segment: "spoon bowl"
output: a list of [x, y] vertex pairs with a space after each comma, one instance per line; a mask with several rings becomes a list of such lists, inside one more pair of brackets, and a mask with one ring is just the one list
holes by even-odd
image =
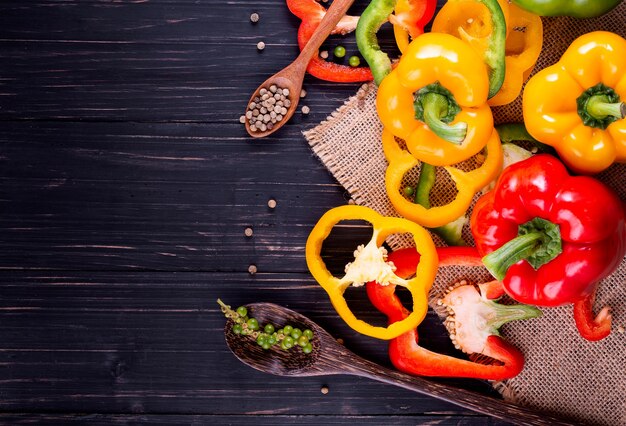
[[554, 425], [560, 426], [577, 424], [557, 417], [475, 392], [437, 382], [431, 379], [413, 376], [383, 367], [356, 355], [341, 345], [325, 330], [307, 317], [289, 309], [270, 303], [257, 303], [247, 305], [249, 314], [258, 320], [260, 324], [273, 323], [277, 329], [288, 324], [303, 330], [307, 328], [313, 331], [314, 336], [311, 341], [313, 352], [307, 355], [297, 347], [287, 350], [273, 347], [267, 350], [262, 349], [251, 336], [236, 335], [232, 330], [234, 322], [228, 319], [225, 329], [226, 343], [235, 356], [246, 365], [263, 372], [281, 376], [313, 376], [343, 374], [360, 376], [397, 386], [455, 404], [474, 411], [508, 421], [514, 424], [543, 426]]
[[288, 66], [269, 78], [258, 87], [254, 92], [246, 106], [246, 113], [249, 105], [258, 96], [262, 88], [268, 88], [273, 84], [284, 89], [289, 89], [289, 99], [291, 104], [287, 109], [287, 113], [283, 115], [283, 120], [273, 123], [273, 127], [264, 131], [255, 130], [251, 129], [251, 124], [247, 118], [244, 124], [249, 135], [255, 138], [260, 138], [265, 137], [275, 132], [283, 126], [293, 115], [297, 108], [303, 81], [308, 64], [321, 45], [348, 10], [355, 0], [334, 0], [326, 12], [324, 17], [315, 31], [296, 59]]

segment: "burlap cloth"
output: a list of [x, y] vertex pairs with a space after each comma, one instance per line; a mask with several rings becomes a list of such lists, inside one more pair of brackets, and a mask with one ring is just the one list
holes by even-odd
[[[608, 305], [612, 308], [613, 322], [611, 336], [599, 342], [588, 342], [579, 336], [573, 321], [572, 306], [543, 309], [544, 314], [541, 318], [507, 324], [502, 328], [502, 335], [525, 353], [526, 363], [521, 375], [509, 380], [492, 384], [506, 399], [543, 411], [553, 412], [587, 424], [610, 425], [626, 425], [626, 333], [626, 262], [623, 261], [615, 273], [601, 283], [596, 302], [596, 311], [602, 306]], [[312, 149], [338, 181], [350, 194], [356, 204], [368, 206], [385, 215], [397, 215], [388, 200], [384, 184], [384, 175], [387, 164], [382, 151], [380, 139], [382, 128], [375, 110], [376, 88], [368, 84], [318, 126], [303, 133]], [[622, 2], [612, 13], [596, 19], [578, 20], [567, 18], [544, 18], [544, 47], [534, 71], [554, 63], [575, 38], [587, 32], [600, 29], [614, 32], [626, 37], [626, 3]], [[442, 267], [431, 293], [431, 300], [436, 299], [446, 286], [462, 277], [477, 281], [488, 279], [488, 273], [482, 268]], [[598, 177], [617, 192], [622, 200], [626, 200], [625, 165], [614, 165]], [[521, 97], [510, 105], [493, 109], [496, 123], [522, 121]], [[450, 197], [450, 186], [443, 183], [436, 187], [432, 198], [435, 205]], [[404, 237], [388, 240], [392, 248], [409, 245]], [[464, 235], [471, 243], [471, 236], [466, 229]], [[437, 244], [443, 243], [435, 237]]]

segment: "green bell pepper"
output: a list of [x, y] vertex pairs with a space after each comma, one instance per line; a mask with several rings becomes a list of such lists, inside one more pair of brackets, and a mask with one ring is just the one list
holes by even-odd
[[542, 16], [569, 16], [577, 18], [590, 18], [599, 16], [608, 12], [622, 2], [622, 0], [513, 0], [514, 4], [532, 13]]

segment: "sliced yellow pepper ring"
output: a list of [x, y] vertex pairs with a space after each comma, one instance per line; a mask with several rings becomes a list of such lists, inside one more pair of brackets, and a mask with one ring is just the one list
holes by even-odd
[[510, 19], [507, 24], [508, 33], [505, 46], [506, 52], [505, 60], [506, 70], [503, 84], [497, 94], [488, 100], [489, 106], [499, 106], [509, 104], [519, 96], [523, 85], [532, 71], [541, 52], [543, 41], [543, 24], [540, 17], [511, 4], [509, 7], [511, 12]]
[[426, 208], [405, 198], [402, 191], [403, 179], [407, 172], [419, 165], [419, 161], [408, 152], [399, 146], [392, 133], [384, 129], [382, 135], [382, 143], [385, 156], [389, 164], [385, 176], [385, 182], [387, 193], [391, 203], [397, 212], [406, 218], [426, 227], [433, 228], [445, 225], [461, 217], [468, 209], [475, 194], [495, 178], [502, 168], [503, 160], [503, 152], [499, 137], [495, 129], [492, 133], [486, 146], [487, 154], [484, 163], [479, 167], [469, 172], [465, 172], [457, 168], [451, 167], [445, 167], [451, 178], [455, 183], [458, 193], [456, 198], [446, 205]]
[[[334, 208], [325, 213], [312, 230], [307, 240], [305, 249], [307, 265], [312, 275], [327, 293], [336, 311], [345, 322], [357, 332], [372, 337], [386, 340], [394, 338], [416, 327], [425, 317], [428, 307], [428, 294], [436, 275], [438, 264], [436, 248], [427, 230], [415, 223], [403, 218], [386, 217], [369, 208], [362, 206], [348, 205]], [[362, 285], [370, 281], [376, 281], [381, 285], [394, 284], [404, 286], [410, 291], [413, 301], [413, 310], [405, 320], [393, 323], [387, 327], [374, 326], [356, 317], [349, 307], [344, 297], [345, 290], [351, 285]], [[367, 245], [357, 248], [354, 262], [346, 266], [346, 275], [341, 278], [334, 277], [328, 270], [321, 256], [322, 245], [334, 226], [343, 220], [365, 220], [373, 226], [373, 238]], [[381, 246], [388, 236], [397, 233], [409, 233], [413, 235], [416, 250], [421, 257], [414, 277], [407, 280], [401, 278], [394, 274], [395, 267], [386, 261], [386, 251]]]

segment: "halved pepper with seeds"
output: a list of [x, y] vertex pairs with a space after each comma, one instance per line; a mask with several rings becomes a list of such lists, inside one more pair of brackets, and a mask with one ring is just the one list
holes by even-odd
[[435, 166], [448, 166], [466, 160], [480, 151], [487, 143], [493, 132], [493, 118], [487, 102], [489, 83], [486, 67], [481, 58], [464, 42], [448, 34], [427, 33], [412, 41], [398, 65], [381, 83], [378, 90], [376, 102], [377, 111], [384, 127], [394, 135], [406, 141], [408, 150], [419, 160]]
[[[471, 356], [471, 361], [434, 352], [419, 346], [417, 330], [414, 329], [390, 341], [389, 346], [390, 359], [396, 368], [409, 374], [438, 377], [460, 377], [499, 380], [514, 377], [522, 370], [524, 363], [523, 353], [499, 336], [498, 330], [501, 325], [509, 321], [533, 318], [541, 315], [541, 311], [534, 307], [523, 305], [504, 306], [493, 301], [503, 295], [502, 287], [497, 281], [478, 285], [479, 288], [462, 280], [438, 302], [447, 308], [448, 314], [445, 324], [456, 347]], [[374, 306], [388, 317], [390, 323], [403, 320], [408, 313], [395, 293], [395, 286], [382, 287], [371, 282], [367, 284], [368, 297]], [[474, 248], [467, 247], [455, 248], [437, 248], [441, 266], [480, 266], [480, 256]], [[420, 258], [411, 250], [402, 249], [389, 254], [389, 260], [397, 266], [396, 273], [402, 276], [409, 276]]]
[[[428, 309], [427, 296], [436, 275], [438, 260], [435, 246], [427, 230], [409, 220], [395, 217], [385, 217], [373, 210], [363, 206], [349, 205], [334, 208], [325, 213], [316, 224], [308, 237], [305, 250], [307, 265], [312, 275], [327, 293], [336, 311], [345, 322], [356, 331], [365, 335], [381, 339], [390, 339], [396, 337], [417, 326], [424, 318]], [[376, 281], [380, 286], [401, 285], [408, 289], [413, 299], [413, 310], [406, 318], [386, 327], [374, 326], [356, 317], [349, 307], [344, 297], [345, 292], [350, 285], [361, 286], [370, 281]], [[349, 220], [363, 220], [373, 225], [373, 234], [371, 240], [365, 245], [359, 246], [355, 252], [355, 261], [346, 265], [345, 275], [340, 278], [333, 276], [326, 266], [321, 256], [323, 242], [329, 235], [334, 226], [340, 222]], [[405, 279], [395, 274], [395, 266], [387, 260], [387, 253], [382, 244], [388, 236], [397, 233], [408, 233], [412, 235], [415, 245], [414, 249], [420, 256], [420, 261], [412, 272], [415, 276]]]
[[626, 67], [626, 40], [612, 32], [596, 31], [581, 36], [572, 43], [557, 63], [538, 72], [526, 84], [523, 96], [523, 112], [525, 125], [529, 133], [536, 139], [555, 148], [561, 158], [569, 168], [578, 173], [593, 174], [605, 170], [615, 162], [626, 163]]

